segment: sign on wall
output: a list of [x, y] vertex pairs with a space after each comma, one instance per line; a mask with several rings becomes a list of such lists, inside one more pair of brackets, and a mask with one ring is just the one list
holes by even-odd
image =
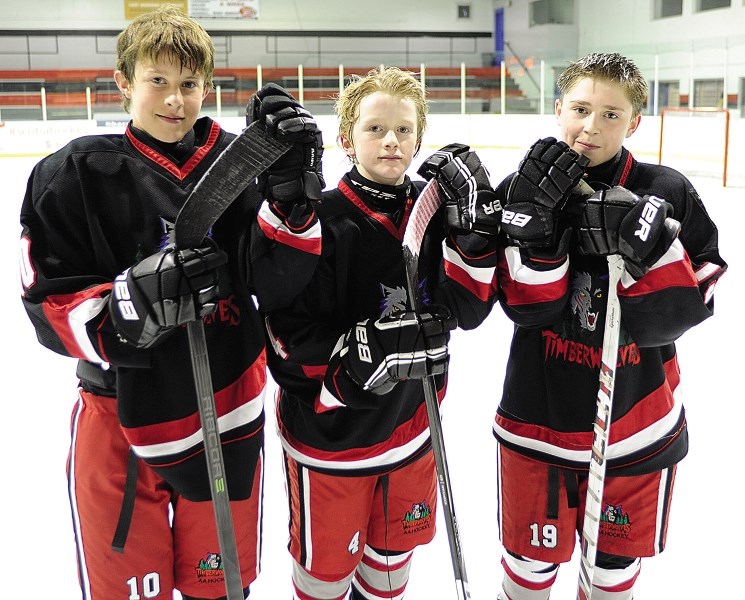
[[259, 13], [259, 0], [125, 0], [125, 20], [132, 20], [141, 15], [152, 11], [166, 4], [172, 4], [177, 6], [191, 17], [199, 19], [219, 18], [224, 19], [246, 19], [257, 20]]
[[257, 20], [259, 12], [259, 0], [189, 0], [189, 13], [191, 17], [196, 18], [250, 19]]
[[125, 0], [124, 9], [126, 21], [132, 20], [143, 14], [151, 12], [166, 4], [172, 4], [177, 6], [186, 13], [188, 9], [188, 0]]

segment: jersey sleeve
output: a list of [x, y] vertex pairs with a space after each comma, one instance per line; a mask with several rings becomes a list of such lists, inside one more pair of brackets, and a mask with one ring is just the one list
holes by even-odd
[[[491, 312], [496, 293], [497, 237], [459, 229], [446, 227], [445, 207], [441, 207], [432, 217], [422, 242], [417, 269], [423, 293], [422, 300], [424, 304], [434, 303], [447, 307], [461, 329], [474, 329], [484, 321]], [[415, 181], [416, 188], [423, 187], [424, 182]]]
[[434, 301], [448, 307], [462, 329], [473, 329], [482, 323], [490, 313], [496, 293], [497, 245], [497, 237], [463, 232], [451, 231], [442, 242], [442, 265], [438, 283], [433, 292]]
[[107, 256], [100, 256], [94, 249], [93, 238], [103, 232], [90, 228], [90, 216], [82, 209], [81, 192], [78, 186], [69, 184], [62, 187], [51, 185], [44, 174], [49, 168], [42, 163], [31, 174], [21, 210], [20, 269], [23, 305], [35, 329], [39, 342], [54, 352], [104, 366], [148, 366], [150, 359], [148, 352], [131, 347], [117, 336], [109, 316], [108, 301], [115, 273], [106, 273]]
[[[349, 376], [341, 364], [341, 351], [346, 331], [341, 331], [333, 314], [332, 303], [328, 298], [331, 294], [332, 287], [323, 287], [318, 281], [331, 281], [322, 274], [325, 270], [323, 262], [314, 275], [314, 285], [307, 288], [287, 307], [269, 312], [265, 318], [269, 350], [269, 364], [273, 377], [281, 388], [297, 398], [313, 399], [313, 410], [318, 414], [342, 407], [359, 405], [361, 397], [377, 398], [371, 393], [364, 392]], [[325, 289], [325, 299], [321, 293]]]
[[313, 203], [309, 201], [303, 204], [295, 204], [287, 214], [283, 213], [274, 205], [265, 200], [261, 204], [252, 230], [249, 260], [252, 285], [263, 310], [272, 310], [286, 306], [307, 286], [315, 270], [321, 251], [321, 228]]
[[[505, 314], [517, 325], [528, 328], [549, 325], [560, 321], [570, 295], [570, 265], [567, 244], [560, 244], [553, 248], [536, 248], [530, 250], [509, 245], [505, 237], [501, 235], [498, 250], [497, 276], [499, 301]], [[512, 176], [508, 176], [497, 186], [496, 195], [504, 205], [507, 189]]]
[[679, 236], [666, 252], [643, 277], [637, 280], [626, 273], [622, 276], [618, 292], [624, 322], [638, 346], [658, 346], [675, 341], [686, 331], [711, 316], [714, 309], [714, 287], [727, 268], [727, 264], [720, 256], [718, 246], [718, 230], [706, 211], [698, 194], [690, 183], [683, 179], [685, 187], [668, 193], [665, 199], [670, 199], [675, 208], [673, 217], [681, 222], [681, 231]]

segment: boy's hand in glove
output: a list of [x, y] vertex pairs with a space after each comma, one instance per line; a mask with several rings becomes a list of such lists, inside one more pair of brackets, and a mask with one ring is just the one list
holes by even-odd
[[446, 372], [449, 360], [448, 345], [450, 333], [456, 326], [455, 320], [444, 306], [427, 306], [421, 314], [410, 311], [401, 311], [377, 320], [367, 319], [356, 324], [345, 337], [342, 353], [342, 364], [353, 380], [363, 389], [381, 395], [390, 392], [399, 380], [422, 379], [430, 375], [437, 375]]
[[662, 199], [652, 195], [646, 195], [642, 198], [622, 187], [615, 187], [608, 190], [600, 191], [581, 201], [584, 206], [577, 229], [579, 248], [582, 253], [592, 255], [619, 254], [623, 256], [627, 270], [634, 278], [639, 279], [664, 255], [676, 238], [680, 229], [680, 223], [667, 215], [672, 214], [672, 205]]
[[511, 180], [506, 195], [506, 201], [502, 216], [502, 230], [507, 236], [510, 243], [522, 247], [539, 247], [555, 245], [563, 233], [563, 227], [558, 222], [572, 191], [582, 178], [589, 159], [572, 150], [565, 142], [549, 137], [537, 141], [530, 149], [520, 164], [518, 171]]
[[424, 161], [418, 170], [419, 175], [428, 180], [436, 177], [439, 185], [446, 197], [445, 205], [447, 226], [452, 229], [489, 235], [496, 235], [499, 231], [501, 219], [501, 207], [490, 182], [488, 172], [475, 152], [470, 150], [469, 146], [461, 144], [451, 144], [440, 149]]
[[294, 146], [258, 178], [258, 189], [270, 203], [285, 203], [284, 209], [292, 208], [287, 203], [305, 204], [306, 200], [320, 200], [325, 183], [322, 172], [323, 139], [321, 131], [314, 117], [291, 95], [281, 87], [270, 82], [250, 98], [246, 108], [246, 126], [257, 121], [267, 134], [280, 141], [292, 142]]
[[125, 271], [115, 279], [109, 302], [110, 313], [117, 332], [126, 340], [138, 348], [148, 348], [165, 339], [165, 334], [174, 331], [176, 327], [201, 318], [215, 311], [218, 294], [218, 269], [228, 261], [225, 252], [210, 246], [177, 251], [172, 248], [151, 255]]

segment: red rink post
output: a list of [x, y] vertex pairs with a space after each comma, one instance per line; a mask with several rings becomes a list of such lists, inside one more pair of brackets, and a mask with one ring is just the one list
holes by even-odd
[[[687, 174], [712, 175], [721, 173], [722, 187], [728, 187], [728, 167], [730, 152], [730, 110], [725, 108], [711, 107], [667, 107], [660, 112], [660, 120], [658, 157], [658, 164], [663, 164], [663, 154], [665, 163]], [[690, 144], [691, 138], [698, 138], [700, 143]], [[707, 162], [711, 165], [711, 173], [706, 168]], [[703, 164], [704, 170], [699, 172]]]

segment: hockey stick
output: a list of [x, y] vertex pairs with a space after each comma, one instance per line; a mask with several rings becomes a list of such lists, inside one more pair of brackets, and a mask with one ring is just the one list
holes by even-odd
[[622, 256], [612, 255], [607, 257], [609, 272], [608, 295], [600, 370], [600, 381], [597, 402], [597, 409], [593, 432], [593, 442], [591, 452], [581, 543], [580, 571], [578, 583], [577, 600], [591, 600], [592, 584], [596, 557], [606, 466], [606, 452], [609, 436], [617, 360], [621, 317], [617, 289], [624, 266]]
[[176, 246], [186, 248], [201, 244], [211, 227], [229, 206], [249, 185], [253, 180], [290, 149], [291, 145], [264, 135], [257, 122], [253, 122], [240, 133], [222, 152], [197, 183], [179, 212], [176, 220], [175, 237]]
[[[290, 146], [264, 136], [254, 122], [232, 141], [218, 157], [195, 186], [178, 214], [175, 225], [176, 248], [200, 246], [212, 226], [228, 207], [248, 186], [255, 178], [288, 150]], [[243, 600], [244, 596], [234, 528], [230, 506], [213, 389], [203, 320], [199, 319], [188, 323], [187, 328], [192, 366], [198, 402], [200, 421], [204, 437], [204, 446], [227, 596], [227, 600]]]
[[[459, 600], [470, 600], [470, 595], [457, 520], [454, 506], [450, 479], [446, 456], [435, 381], [434, 376], [430, 375], [422, 379], [430, 431], [442, 503], [445, 509], [445, 519], [457, 592]], [[420, 193], [410, 215], [403, 237], [403, 250], [407, 279], [407, 289], [411, 307], [415, 311], [421, 310], [418, 279], [418, 259], [425, 231], [432, 217], [443, 202], [436, 179], [432, 179]]]

